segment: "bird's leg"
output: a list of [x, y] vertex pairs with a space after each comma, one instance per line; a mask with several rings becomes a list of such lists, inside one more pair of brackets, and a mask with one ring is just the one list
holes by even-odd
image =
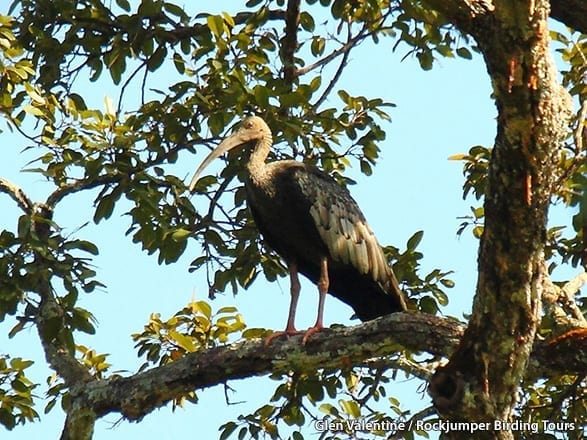
[[320, 265], [321, 273], [317, 283], [319, 294], [318, 314], [316, 322], [314, 326], [309, 328], [305, 333], [303, 338], [302, 343], [305, 344], [308, 338], [313, 334], [323, 329], [323, 315], [325, 299], [329, 288], [328, 261], [326, 257], [322, 257]]
[[297, 262], [288, 262], [288, 266], [290, 277], [290, 293], [291, 297], [286, 328], [284, 331], [275, 332], [268, 336], [265, 341], [267, 345], [275, 338], [285, 335], [290, 336], [303, 333], [295, 329], [295, 317], [296, 311], [300, 290], [300, 284], [298, 274]]
[[285, 331], [286, 334], [296, 334], [297, 331], [295, 327], [295, 317], [299, 295], [301, 289], [299, 280], [298, 273], [297, 263], [294, 262], [289, 265], [290, 283], [290, 293], [291, 297], [289, 310], [288, 315], [288, 319]]

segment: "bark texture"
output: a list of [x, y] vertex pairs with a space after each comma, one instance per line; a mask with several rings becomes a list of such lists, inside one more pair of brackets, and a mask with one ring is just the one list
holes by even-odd
[[[556, 80], [556, 70], [550, 53], [547, 20], [549, 13], [549, 1], [521, 2], [500, 1], [486, 2], [463, 1], [442, 5], [443, 12], [452, 17], [455, 24], [475, 38], [483, 54], [492, 83], [498, 114], [497, 134], [490, 166], [485, 205], [485, 228], [480, 247], [478, 283], [471, 320], [460, 345], [444, 368], [440, 369], [431, 381], [430, 391], [437, 409], [451, 419], [478, 421], [509, 420], [516, 401], [518, 387], [525, 373], [541, 314], [541, 301], [547, 276], [543, 258], [548, 208], [553, 184], [556, 177], [559, 149], [568, 132], [571, 110], [570, 98]], [[489, 438], [514, 438], [508, 430], [485, 434]], [[452, 8], [459, 3], [461, 8]]]

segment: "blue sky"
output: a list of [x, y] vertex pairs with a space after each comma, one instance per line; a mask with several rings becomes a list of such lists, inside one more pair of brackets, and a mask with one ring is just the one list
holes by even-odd
[[[381, 243], [404, 248], [406, 240], [419, 229], [426, 231], [420, 248], [425, 255], [423, 273], [435, 268], [454, 271], [455, 288], [449, 291], [450, 303], [443, 313], [459, 317], [470, 310], [476, 279], [477, 241], [468, 232], [457, 238], [458, 216], [467, 215], [474, 200], [462, 201], [462, 164], [448, 160], [449, 155], [465, 152], [473, 145], [491, 145], [495, 134], [495, 108], [490, 98], [490, 83], [482, 60], [441, 59], [430, 72], [423, 72], [414, 58], [401, 61], [404, 51], [391, 52], [392, 40], [384, 40], [376, 46], [369, 42], [353, 53], [340, 86], [353, 94], [384, 98], [398, 106], [389, 110], [393, 122], [384, 126], [388, 137], [382, 145], [381, 159], [370, 178], [353, 169], [348, 174], [359, 182], [351, 190]], [[187, 272], [189, 263], [199, 252], [195, 242], [177, 263], [169, 266], [157, 266], [156, 257], [146, 255], [123, 234], [130, 222], [119, 208], [109, 221], [90, 225], [78, 232], [75, 236], [97, 242], [101, 253], [95, 260], [99, 278], [108, 288], [82, 297], [79, 305], [92, 311], [99, 322], [96, 336], [80, 335], [78, 342], [108, 354], [113, 371], [134, 372], [142, 362], [136, 355], [130, 335], [141, 330], [153, 311], [167, 318], [192, 299], [206, 299], [207, 288], [204, 276]], [[168, 406], [149, 414], [139, 425], [121, 421], [114, 413], [97, 422], [94, 439], [101, 440], [140, 438], [174, 439], [179, 438], [217, 439], [219, 425], [253, 410], [267, 402], [277, 383], [266, 378], [256, 378], [229, 383], [236, 391], [230, 395], [232, 402], [245, 402], [227, 406], [221, 387], [198, 392], [200, 402], [172, 412]], [[236, 305], [250, 327], [284, 328], [289, 298], [287, 278], [271, 285], [261, 281], [234, 297], [230, 293], [219, 295], [212, 305], [216, 309], [226, 305]], [[6, 131], [2, 134], [4, 146], [0, 174], [17, 184], [33, 199], [41, 200], [53, 189], [40, 176], [19, 172], [34, 155], [20, 152], [27, 143]], [[0, 351], [38, 361], [30, 370], [31, 376], [40, 383], [37, 394], [43, 396], [46, 377], [51, 373], [45, 366], [35, 329], [26, 330], [10, 341], [5, 336], [14, 323], [9, 320], [0, 324]], [[80, 194], [66, 200], [56, 213], [55, 221], [71, 232], [91, 218], [91, 202], [96, 194]], [[38, 422], [14, 429], [10, 434], [13, 439], [59, 438], [65, 414], [55, 409]], [[430, 405], [428, 396], [417, 391], [420, 381], [401, 381], [390, 389], [390, 394], [400, 399], [404, 407], [416, 411]], [[314, 285], [304, 282], [298, 311], [297, 328], [309, 327], [315, 320], [317, 294]], [[326, 301], [325, 324], [339, 323], [350, 324], [351, 309], [330, 296]], [[18, 214], [8, 196], [0, 195], [0, 226], [14, 230]], [[188, 178], [203, 157], [184, 154], [174, 171], [179, 177]], [[106, 93], [116, 98], [116, 90], [109, 85], [95, 84], [84, 90], [99, 107]], [[552, 223], [568, 222], [569, 213], [555, 208]], [[306, 427], [307, 438], [316, 438], [313, 427]], [[228, 2], [217, 2], [219, 9]]]

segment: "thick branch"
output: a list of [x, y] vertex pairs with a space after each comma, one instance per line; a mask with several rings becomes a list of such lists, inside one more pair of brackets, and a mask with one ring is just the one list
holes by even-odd
[[272, 373], [286, 373], [292, 370], [310, 371], [322, 368], [336, 369], [346, 365], [354, 365], [373, 357], [389, 355], [401, 349], [400, 343], [413, 351], [423, 351], [442, 356], [449, 354], [458, 342], [463, 330], [462, 324], [450, 319], [445, 319], [425, 314], [399, 313], [349, 328], [326, 329], [310, 339], [304, 347], [299, 336], [277, 341], [267, 346], [263, 340], [248, 341], [189, 355], [173, 363], [125, 378], [116, 377], [108, 381], [94, 382], [72, 392], [74, 398], [80, 399], [79, 407], [92, 408], [100, 416], [110, 412], [119, 412], [131, 420], [139, 419], [154, 409], [181, 395], [193, 390], [213, 386], [231, 380]]
[[286, 13], [285, 28], [285, 35], [282, 40], [282, 57], [284, 68], [284, 80], [288, 88], [292, 89], [295, 76], [295, 54], [298, 44], [297, 35], [299, 23], [300, 7], [300, 0], [288, 0]]
[[[35, 319], [38, 332], [45, 355], [47, 361], [50, 366], [64, 381], [68, 387], [73, 387], [92, 380], [92, 376], [85, 367], [76, 360], [73, 354], [70, 353], [66, 342], [60, 329], [63, 328], [65, 319], [65, 312], [53, 293], [49, 279], [42, 279], [39, 283], [38, 293], [41, 297], [38, 312]], [[46, 266], [46, 263], [39, 254], [36, 258], [40, 265]]]
[[[84, 408], [99, 417], [111, 412], [119, 412], [132, 421], [140, 419], [156, 408], [190, 391], [225, 383], [232, 380], [273, 373], [287, 373], [292, 370], [303, 371], [314, 371], [321, 368], [336, 369], [344, 366], [365, 364], [365, 359], [388, 356], [400, 350], [402, 346], [411, 351], [420, 351], [444, 357], [449, 356], [456, 347], [464, 329], [463, 324], [450, 319], [419, 313], [397, 313], [349, 328], [326, 329], [310, 339], [305, 347], [301, 345], [301, 337], [294, 337], [267, 345], [259, 340], [240, 342], [231, 345], [189, 355], [173, 363], [125, 378], [116, 376], [108, 380], [88, 383], [72, 390], [72, 404], [77, 408]], [[530, 368], [533, 375], [573, 373], [587, 368], [587, 338], [576, 337], [553, 343], [540, 342], [536, 344]]]
[[[448, 17], [463, 31], [470, 33], [472, 27], [476, 26], [475, 20], [486, 15], [494, 10], [494, 1], [490, 0], [456, 0], [452, 1], [440, 0], [425, 0], [429, 5], [435, 9]], [[551, 8], [550, 17], [579, 32], [587, 33], [587, 3], [583, 0], [550, 0]]]

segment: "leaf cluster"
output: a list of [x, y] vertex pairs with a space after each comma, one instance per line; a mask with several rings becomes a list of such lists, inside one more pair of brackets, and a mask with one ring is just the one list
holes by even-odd
[[25, 375], [25, 370], [33, 364], [33, 361], [24, 359], [17, 357], [12, 358], [7, 355], [0, 355], [0, 424], [11, 431], [16, 425], [34, 421], [39, 418], [37, 413], [34, 408], [34, 396], [33, 391], [37, 386]]

